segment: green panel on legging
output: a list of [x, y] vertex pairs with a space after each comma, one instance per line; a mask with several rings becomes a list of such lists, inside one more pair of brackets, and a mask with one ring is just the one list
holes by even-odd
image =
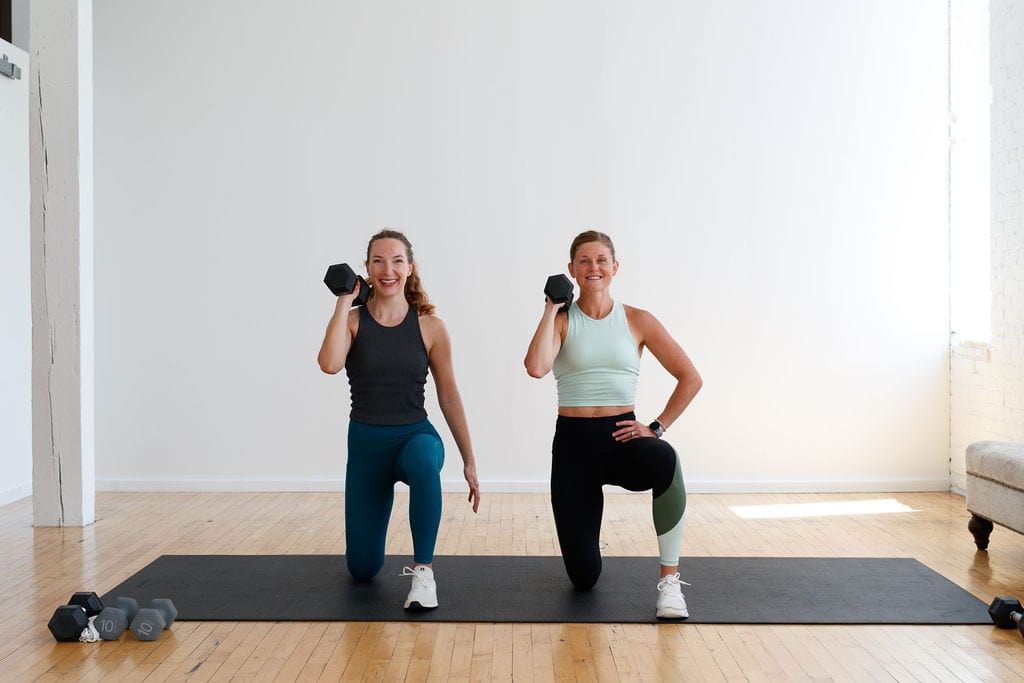
[[657, 534], [661, 535], [673, 529], [682, 517], [686, 507], [686, 493], [680, 465], [677, 457], [672, 483], [662, 494], [653, 500], [653, 518]]

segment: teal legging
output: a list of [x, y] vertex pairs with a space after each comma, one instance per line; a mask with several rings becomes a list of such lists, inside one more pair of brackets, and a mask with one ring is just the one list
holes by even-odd
[[390, 426], [371, 425], [350, 420], [349, 424], [345, 492], [346, 558], [349, 571], [355, 579], [370, 579], [379, 572], [384, 563], [386, 534], [394, 498], [394, 484], [400, 480], [410, 486], [409, 514], [414, 548], [414, 563], [431, 564], [442, 511], [440, 473], [444, 460], [444, 448], [441, 439], [428, 419], [410, 425]]

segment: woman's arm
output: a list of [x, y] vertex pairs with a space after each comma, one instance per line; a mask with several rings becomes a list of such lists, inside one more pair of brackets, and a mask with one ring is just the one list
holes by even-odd
[[443, 321], [435, 316], [422, 316], [420, 319], [428, 354], [430, 369], [434, 379], [439, 405], [460, 452], [464, 465], [464, 475], [470, 490], [468, 499], [473, 505], [473, 511], [477, 512], [480, 500], [480, 494], [475, 461], [468, 425], [463, 405], [454, 374], [450, 339]]
[[328, 374], [335, 374], [344, 368], [345, 362], [357, 329], [359, 315], [352, 310], [351, 305], [357, 294], [361, 285], [357, 285], [353, 293], [339, 296], [336, 303], [335, 310], [328, 324], [322, 345], [318, 355], [318, 363], [322, 371]]
[[[693, 363], [685, 352], [653, 314], [646, 311], [626, 306], [629, 323], [636, 333], [642, 346], [646, 346], [660, 363], [677, 381], [676, 386], [669, 398], [664, 409], [656, 419], [666, 430], [677, 420], [700, 390], [703, 382]], [[649, 429], [645, 425], [641, 428], [645, 434], [649, 434]]]
[[531, 377], [540, 378], [546, 375], [552, 368], [554, 360], [560, 349], [567, 319], [567, 315], [558, 315], [561, 304], [545, 299], [545, 307], [542, 317], [530, 342], [524, 363], [528, 373]]

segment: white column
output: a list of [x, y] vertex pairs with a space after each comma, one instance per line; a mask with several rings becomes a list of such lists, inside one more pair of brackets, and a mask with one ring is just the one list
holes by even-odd
[[85, 526], [95, 521], [93, 231], [92, 0], [38, 0], [31, 4], [30, 25], [30, 120], [32, 303], [33, 325], [33, 505], [35, 526]]

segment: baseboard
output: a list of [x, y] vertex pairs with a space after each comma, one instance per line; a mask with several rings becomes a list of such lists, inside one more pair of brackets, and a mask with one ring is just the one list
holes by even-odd
[[[719, 480], [686, 480], [686, 488], [689, 493], [839, 493], [950, 491], [950, 482], [946, 479], [890, 480], [795, 481]], [[161, 491], [290, 492], [344, 492], [344, 479], [290, 480], [217, 479], [162, 480], [135, 479], [96, 479], [96, 490], [105, 492], [132, 491]], [[548, 480], [538, 481], [485, 481], [481, 483], [482, 493], [546, 493], [550, 490]], [[442, 481], [442, 491], [450, 493], [466, 492], [467, 488], [464, 480]], [[615, 487], [607, 487], [608, 491], [622, 490]]]
[[[343, 479], [331, 480], [236, 480], [232, 479], [204, 480], [151, 480], [133, 479], [129, 480], [97, 479], [95, 490], [105, 492], [214, 492], [345, 492], [345, 483]], [[483, 491], [495, 493], [515, 493], [548, 492], [549, 486], [547, 481], [516, 481], [512, 482], [482, 482]], [[442, 481], [442, 490], [447, 493], [455, 493], [468, 491], [464, 480]], [[403, 484], [398, 483], [399, 489], [406, 488]]]
[[9, 504], [31, 495], [32, 492], [31, 483], [26, 483], [1, 491], [0, 492], [0, 507]]
[[796, 480], [782, 481], [698, 480], [685, 482], [687, 492], [692, 493], [850, 493], [950, 491], [950, 483], [948, 479], [915, 479], [911, 480]]

